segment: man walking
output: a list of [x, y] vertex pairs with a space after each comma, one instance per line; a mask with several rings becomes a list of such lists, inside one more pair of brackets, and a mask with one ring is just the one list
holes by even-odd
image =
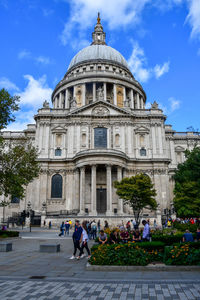
[[80, 244], [82, 240], [82, 234], [83, 230], [78, 220], [76, 220], [75, 223], [75, 229], [72, 237], [74, 245], [74, 250], [73, 254], [70, 258], [70, 259], [74, 259], [76, 258], [75, 256], [78, 248], [80, 252], [81, 251]]

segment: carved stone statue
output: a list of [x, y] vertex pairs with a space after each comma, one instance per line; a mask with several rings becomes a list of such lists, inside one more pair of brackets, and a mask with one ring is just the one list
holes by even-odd
[[46, 99], [43, 103], [43, 108], [49, 108], [49, 103]]
[[151, 109], [158, 109], [158, 104], [155, 100], [152, 105], [151, 103]]
[[103, 87], [99, 87], [97, 90], [97, 100], [104, 100], [104, 92], [102, 88]]
[[74, 97], [70, 99], [70, 107], [72, 108], [76, 108], [77, 106], [77, 102], [75, 97]]
[[124, 106], [128, 108], [130, 107], [130, 98], [128, 96], [124, 102]]

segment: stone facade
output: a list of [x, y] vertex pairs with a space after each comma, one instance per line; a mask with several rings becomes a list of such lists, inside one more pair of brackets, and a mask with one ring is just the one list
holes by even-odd
[[[89, 217], [107, 218], [111, 222], [116, 223], [123, 218], [128, 219], [132, 217], [132, 211], [128, 206], [124, 206], [122, 200], [116, 195], [113, 182], [122, 178], [140, 173], [144, 173], [150, 176], [157, 191], [157, 201], [159, 205], [157, 212], [144, 211], [144, 217], [157, 218], [158, 223], [162, 222], [160, 216], [165, 214], [165, 209], [172, 209], [173, 193], [173, 183], [172, 176], [178, 164], [184, 161], [184, 149], [192, 149], [196, 144], [200, 144], [200, 136], [193, 132], [185, 132], [179, 133], [173, 130], [171, 126], [165, 124], [166, 117], [155, 101], [149, 109], [145, 109], [146, 95], [142, 87], [134, 78], [121, 54], [105, 44], [105, 34], [99, 20], [98, 20], [93, 36], [93, 41], [92, 45], [80, 51], [73, 59], [67, 72], [64, 77], [55, 88], [52, 95], [52, 109], [46, 100], [35, 118], [36, 124], [27, 125], [27, 129], [22, 132], [4, 132], [3, 137], [11, 143], [13, 139], [30, 138], [39, 151], [39, 158], [42, 168], [40, 176], [27, 186], [25, 199], [21, 199], [19, 203], [12, 203], [6, 209], [6, 216], [11, 216], [15, 213], [26, 210], [28, 204], [43, 219], [58, 221], [62, 217], [67, 216], [74, 217], [78, 215], [82, 218]], [[0, 217], [3, 212], [0, 207]]]

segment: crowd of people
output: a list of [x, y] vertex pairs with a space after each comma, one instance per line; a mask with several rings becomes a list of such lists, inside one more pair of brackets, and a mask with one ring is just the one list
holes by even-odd
[[[99, 244], [103, 244], [108, 243], [112, 244], [121, 243], [126, 243], [129, 241], [137, 241], [135, 242], [144, 241], [150, 241], [150, 229], [149, 225], [147, 221], [143, 220], [142, 223], [144, 227], [142, 235], [139, 230], [135, 223], [132, 227], [131, 225], [131, 221], [127, 222], [126, 226], [124, 226], [123, 220], [121, 225], [111, 231], [109, 239], [105, 231], [110, 228], [107, 221], [104, 222], [103, 230], [101, 227], [100, 220], [96, 223], [95, 219], [91, 222], [87, 221], [83, 221], [81, 226], [79, 220], [75, 220], [75, 226], [74, 231], [72, 236], [74, 247], [73, 255], [69, 259], [79, 259], [85, 257], [84, 250], [85, 248], [90, 259], [91, 254], [88, 246], [88, 242], [90, 238], [97, 239]], [[79, 250], [78, 256], [76, 257], [77, 250]], [[63, 223], [61, 226], [63, 226], [64, 222]]]
[[[105, 221], [103, 225], [99, 219], [97, 223], [95, 220], [89, 221], [83, 221], [81, 225], [79, 221], [80, 220], [76, 220], [74, 230], [72, 237], [74, 246], [73, 254], [69, 259], [79, 259], [85, 257], [84, 250], [85, 249], [87, 253], [89, 258], [91, 255], [88, 245], [89, 240], [93, 239], [100, 244], [115, 244], [119, 243], [124, 244], [130, 242], [146, 242], [151, 241], [151, 234], [150, 229], [149, 220], [142, 220], [143, 229], [141, 231], [135, 221], [131, 220], [126, 223], [126, 224], [122, 221], [120, 225], [115, 228], [111, 230], [107, 221]], [[187, 242], [200, 241], [200, 228], [197, 229], [196, 237], [194, 239], [194, 235], [187, 230], [183, 235], [182, 242]], [[69, 231], [72, 226], [72, 222], [68, 220], [62, 223], [60, 227], [60, 232], [59, 236], [64, 236], [69, 235]], [[189, 218], [191, 219], [184, 219], [184, 223], [200, 224], [199, 219]], [[167, 227], [171, 227], [175, 220], [167, 219]], [[153, 225], [154, 230], [157, 229], [156, 222], [154, 222]], [[176, 219], [177, 222], [183, 222], [183, 219]], [[78, 255], [76, 258], [77, 250], [79, 251]]]
[[168, 226], [168, 228], [173, 226], [173, 223], [176, 222], [182, 224], [198, 224], [196, 225], [200, 226], [200, 218], [178, 218], [174, 219], [170, 217], [168, 217], [168, 219], [167, 217], [163, 225], [166, 229]]

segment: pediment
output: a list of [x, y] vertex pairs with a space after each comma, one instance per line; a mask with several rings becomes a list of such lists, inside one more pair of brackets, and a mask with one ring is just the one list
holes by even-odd
[[59, 126], [55, 126], [50, 130], [54, 133], [65, 133], [66, 131], [65, 127], [58, 125]]
[[138, 127], [134, 130], [137, 135], [137, 133], [140, 134], [148, 134], [150, 130], [148, 130], [150, 129], [145, 126], [140, 126]]
[[180, 146], [176, 146], [178, 147], [175, 147], [175, 151], [178, 152], [184, 152], [186, 150], [182, 147]]
[[95, 102], [76, 109], [70, 112], [70, 115], [74, 115], [97, 116], [103, 116], [101, 117], [108, 116], [112, 116], [125, 115], [130, 116], [131, 114], [130, 112], [122, 108], [120, 108], [116, 106], [105, 101], [97, 101]]

